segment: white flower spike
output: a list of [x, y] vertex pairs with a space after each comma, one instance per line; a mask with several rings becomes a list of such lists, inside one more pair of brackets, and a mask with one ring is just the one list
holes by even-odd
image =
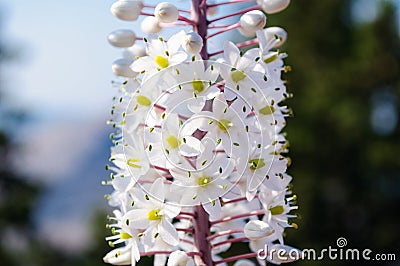
[[[117, 77], [112, 84], [116, 90], [109, 123], [116, 130], [110, 137], [113, 143], [109, 163], [106, 168], [111, 178], [103, 183], [112, 187], [114, 191], [106, 197], [114, 210], [107, 226], [112, 232], [106, 239], [113, 249], [104, 258], [104, 262], [116, 265], [136, 265], [142, 257], [154, 256], [154, 266], [236, 265], [241, 266], [265, 265], [266, 261], [277, 264], [298, 259], [302, 256], [289, 257], [295, 250], [286, 245], [283, 237], [287, 230], [298, 227], [292, 221], [296, 216], [296, 197], [290, 189], [291, 177], [286, 172], [291, 160], [285, 157], [289, 146], [283, 131], [291, 111], [283, 102], [289, 95], [281, 73], [291, 70], [285, 63], [286, 53], [276, 49], [286, 41], [287, 32], [279, 26], [265, 28], [267, 17], [260, 9], [269, 14], [279, 12], [288, 6], [290, 0], [258, 0], [258, 5], [240, 10], [220, 6], [235, 5], [244, 1], [230, 1], [226, 2], [191, 0], [191, 9], [165, 2], [155, 5], [145, 5], [139, 0], [120, 0], [112, 5], [111, 11], [117, 18], [135, 23], [132, 27], [140, 27], [142, 31], [137, 35], [130, 29], [113, 31], [108, 38], [112, 45], [121, 49], [122, 57], [113, 62], [112, 71]], [[237, 29], [251, 40], [236, 44], [227, 38], [221, 44], [215, 37]], [[221, 257], [221, 253], [231, 250], [235, 251], [236, 242], [248, 243], [251, 253]], [[266, 247], [281, 249], [282, 256], [257, 257], [257, 251]], [[232, 24], [227, 23], [227, 18], [232, 19]]]

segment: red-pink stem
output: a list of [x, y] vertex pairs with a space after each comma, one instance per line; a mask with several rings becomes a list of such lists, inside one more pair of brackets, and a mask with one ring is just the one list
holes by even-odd
[[265, 213], [265, 211], [263, 210], [257, 210], [259, 211], [254, 211], [239, 215], [233, 216], [228, 216], [222, 219], [211, 222], [211, 224], [212, 226], [219, 223], [230, 221], [236, 219], [247, 217], [250, 217], [256, 215], [261, 215]]
[[209, 35], [206, 38], [208, 39], [218, 35], [229, 31], [240, 27], [239, 23], [235, 23], [237, 24], [234, 24], [230, 26], [229, 26], [222, 30]]
[[[191, 20], [183, 16], [179, 16], [178, 19], [179, 21], [183, 21], [189, 23], [187, 24], [193, 25], [195, 24], [194, 21]], [[147, 16], [153, 16], [154, 18], [154, 14], [142, 12], [141, 11], [140, 15]]]
[[[254, 40], [245, 41], [247, 42], [240, 43], [236, 45], [239, 49], [242, 48], [243, 48], [257, 44], [258, 44], [258, 39], [252, 39]], [[209, 54], [209, 58], [210, 57], [220, 54], [224, 53], [224, 50], [220, 50]]]
[[242, 48], [250, 46], [257, 44], [258, 44], [258, 40], [257, 38], [252, 40], [251, 40], [241, 43], [237, 44], [237, 46], [239, 49]]
[[184, 27], [186, 26], [190, 26], [190, 24], [186, 23], [162, 23], [161, 26], [164, 27], [173, 27], [180, 26]]
[[209, 21], [209, 24], [213, 23], [220, 20], [236, 16], [240, 15], [253, 10], [259, 10], [261, 6], [257, 5], [256, 6], [250, 7], [237, 12], [220, 17], [217, 18]]
[[208, 8], [210, 8], [219, 6], [224, 5], [234, 4], [246, 2], [254, 2], [254, 0], [230, 0], [232, 1], [218, 3], [214, 4], [207, 5]]
[[[190, 14], [192, 12], [189, 10], [178, 9], [179, 12], [188, 13]], [[147, 8], [154, 8], [157, 6], [153, 5], [145, 5], [142, 7]]]
[[236, 233], [243, 233], [243, 229], [231, 229], [233, 230], [228, 230], [217, 233], [214, 234], [209, 237], [208, 238], [209, 242], [210, 241], [216, 238], [221, 236], [228, 235]]
[[[150, 256], [160, 254], [164, 254], [168, 255], [172, 253], [174, 251], [151, 251], [147, 252], [142, 252], [141, 251], [140, 256]], [[201, 253], [199, 252], [186, 252], [187, 255], [191, 257], [196, 256], [201, 256]]]
[[258, 256], [258, 254], [256, 253], [246, 253], [248, 254], [243, 254], [226, 258], [222, 259], [223, 260], [215, 261], [214, 264], [216, 265], [230, 262], [235, 261], [242, 259], [253, 258]]
[[[234, 200], [224, 201], [223, 204], [224, 205], [237, 202], [244, 201], [246, 200], [247, 202], [247, 198], [245, 197], [239, 197], [241, 198], [232, 199]], [[258, 198], [258, 194], [257, 196], [256, 194], [254, 198]]]
[[186, 212], [182, 212], [182, 211], [178, 214], [181, 215], [185, 215], [190, 216], [195, 218], [195, 214], [194, 213]]
[[193, 229], [185, 228], [176, 228], [177, 231], [185, 232], [189, 233], [193, 233]]
[[180, 239], [182, 238], [178, 239], [182, 242], [189, 244], [193, 246], [194, 244], [195, 243], [191, 241], [186, 239]]
[[233, 243], [246, 241], [250, 240], [246, 237], [243, 237], [239, 238], [234, 238], [219, 242], [211, 246], [214, 248], [225, 244], [227, 244]]
[[191, 25], [195, 25], [195, 22], [192, 20], [182, 16], [180, 16], [179, 15], [178, 20], [186, 22]]
[[156, 169], [156, 170], [160, 170], [165, 172], [170, 173], [169, 169], [155, 165], [150, 165], [150, 167]]
[[193, 217], [190, 217], [179, 215], [175, 217], [176, 219], [187, 220], [192, 221], [193, 219]]

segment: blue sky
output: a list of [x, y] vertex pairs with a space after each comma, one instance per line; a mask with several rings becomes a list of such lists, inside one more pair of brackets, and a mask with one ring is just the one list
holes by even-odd
[[9, 69], [8, 81], [9, 93], [9, 103], [32, 110], [40, 116], [51, 117], [64, 116], [82, 117], [82, 113], [88, 116], [107, 112], [112, 92], [110, 85], [113, 76], [110, 69], [111, 62], [119, 55], [119, 51], [110, 47], [106, 40], [107, 34], [115, 28], [121, 27], [124, 23], [115, 19], [109, 12], [109, 7], [113, 1], [84, 0], [55, 1], [51, 0], [28, 1], [24, 0], [0, 0], [0, 7], [3, 11], [3, 21], [6, 38], [12, 45], [20, 48], [22, 60]]

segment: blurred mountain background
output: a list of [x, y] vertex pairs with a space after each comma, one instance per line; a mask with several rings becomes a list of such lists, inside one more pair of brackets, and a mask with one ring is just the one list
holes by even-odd
[[[107, 163], [110, 143], [108, 139], [109, 129], [105, 124], [113, 93], [109, 82], [113, 79], [109, 66], [116, 54], [106, 42], [106, 36], [113, 29], [122, 26], [109, 14], [108, 9], [113, 1], [43, 1], [2, 0], [0, 4], [0, 246], [0, 264], [5, 266], [92, 265], [103, 265], [102, 257], [109, 249], [103, 238], [109, 233], [104, 227], [107, 210], [103, 194], [111, 192], [100, 183], [107, 176], [103, 166]], [[280, 14], [268, 16], [268, 26], [283, 26], [289, 32], [289, 38], [282, 50], [288, 52], [287, 64], [294, 70], [285, 75], [289, 91], [295, 96], [286, 102], [294, 110], [295, 118], [289, 119], [286, 131], [291, 144], [292, 165], [289, 171], [294, 178], [293, 190], [298, 196], [298, 230], [287, 230], [287, 243], [300, 249], [336, 247], [336, 238], [345, 237], [350, 248], [368, 248], [377, 253], [396, 253], [396, 262], [375, 262], [376, 265], [400, 265], [400, 233], [397, 210], [400, 202], [400, 139], [399, 115], [400, 85], [400, 2], [385, 0], [293, 0], [288, 9]], [[294, 265], [364, 265], [366, 261], [299, 261]]]

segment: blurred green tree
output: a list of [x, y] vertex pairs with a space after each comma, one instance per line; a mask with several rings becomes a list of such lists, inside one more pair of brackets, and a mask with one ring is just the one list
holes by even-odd
[[[400, 149], [400, 131], [397, 122], [399, 111], [397, 105], [400, 89], [400, 48], [399, 31], [396, 26], [395, 8], [390, 1], [379, 1], [379, 14], [375, 21], [363, 24], [356, 23], [351, 15], [352, 1], [345, 0], [307, 1], [293, 1], [289, 9], [281, 15], [271, 16], [269, 25], [282, 25], [287, 29], [290, 38], [283, 50], [289, 53], [288, 64], [293, 66], [293, 71], [288, 76], [288, 87], [295, 97], [287, 102], [294, 109], [295, 119], [289, 120], [287, 130], [292, 147], [289, 155], [294, 159], [290, 171], [294, 178], [294, 191], [299, 195], [300, 217], [297, 221], [300, 229], [295, 232], [288, 230], [288, 243], [301, 248], [315, 248], [320, 250], [329, 246], [336, 247], [336, 238], [345, 237], [348, 242], [348, 247], [370, 248], [375, 252], [395, 253], [399, 249], [400, 239], [396, 210], [399, 203], [400, 175], [400, 157], [396, 154]], [[356, 261], [331, 261], [325, 260], [321, 262], [301, 261], [298, 265], [327, 265], [354, 265]], [[380, 102], [380, 110], [376, 109], [377, 97]]]

